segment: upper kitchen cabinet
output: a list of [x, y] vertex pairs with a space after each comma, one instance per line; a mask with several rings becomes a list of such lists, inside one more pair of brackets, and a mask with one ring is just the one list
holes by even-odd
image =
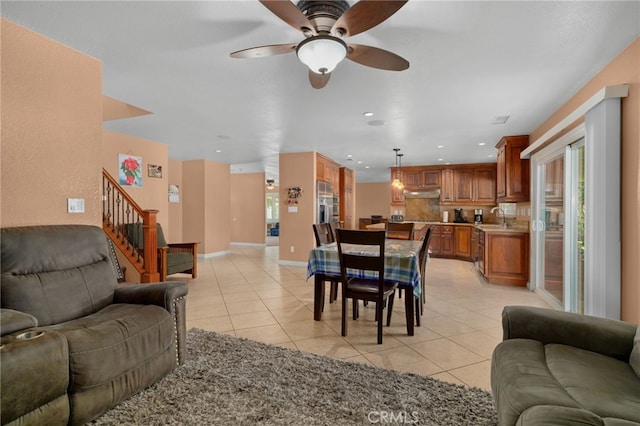
[[436, 187], [440, 187], [440, 181], [441, 173], [440, 169], [429, 169], [423, 166], [402, 167], [402, 176], [404, 185], [407, 190], [417, 190]]
[[520, 157], [521, 152], [527, 148], [529, 144], [529, 139], [528, 135], [522, 135], [518, 136], [504, 136], [496, 146], [498, 150], [497, 157], [497, 202], [528, 202], [530, 199], [530, 160], [522, 160]]
[[485, 163], [481, 164], [465, 165], [454, 166], [450, 169], [443, 170], [442, 175], [442, 181], [441, 204], [469, 205], [494, 205], [496, 202], [496, 165], [492, 163]]
[[320, 182], [325, 182], [331, 184], [334, 196], [339, 196], [340, 170], [340, 165], [330, 159], [319, 154], [316, 154], [316, 180]]

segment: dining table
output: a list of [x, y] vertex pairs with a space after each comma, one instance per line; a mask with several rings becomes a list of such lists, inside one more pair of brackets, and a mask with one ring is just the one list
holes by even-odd
[[[384, 277], [386, 281], [398, 283], [399, 288], [405, 290], [405, 307], [407, 322], [407, 332], [410, 336], [414, 335], [415, 300], [420, 300], [422, 290], [419, 263], [419, 254], [423, 241], [415, 240], [385, 239], [385, 266]], [[310, 252], [307, 269], [307, 279], [314, 275], [314, 320], [321, 321], [325, 290], [325, 281], [330, 277], [340, 276], [341, 272], [337, 244], [335, 242], [313, 248]], [[348, 270], [347, 275], [351, 277], [368, 278], [376, 278], [357, 270]], [[359, 245], [354, 251], [363, 254], [367, 254], [367, 248]], [[343, 244], [343, 251], [349, 251], [349, 244]], [[371, 255], [377, 248], [371, 246]]]

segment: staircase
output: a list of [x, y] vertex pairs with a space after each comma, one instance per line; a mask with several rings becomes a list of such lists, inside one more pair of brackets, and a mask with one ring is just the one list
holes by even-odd
[[[102, 208], [103, 212], [102, 216], [103, 228], [106, 234], [127, 258], [140, 274], [142, 283], [158, 282], [161, 278], [158, 271], [157, 236], [156, 219], [158, 210], [144, 210], [133, 200], [107, 171], [103, 168]], [[143, 232], [144, 248], [141, 252], [132, 245], [126, 235], [126, 228], [127, 224], [142, 224]]]

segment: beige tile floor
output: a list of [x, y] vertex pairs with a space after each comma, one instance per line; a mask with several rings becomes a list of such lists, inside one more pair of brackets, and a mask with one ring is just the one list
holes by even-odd
[[[322, 321], [313, 321], [313, 278], [306, 280], [306, 267], [282, 266], [278, 264], [278, 247], [232, 245], [231, 254], [199, 261], [197, 279], [188, 281], [189, 293], [187, 300], [187, 328], [198, 328], [256, 340], [285, 347], [396, 370], [430, 376], [446, 381], [478, 387], [490, 390], [490, 360], [493, 349], [502, 337], [500, 317], [504, 305], [516, 304], [549, 307], [544, 301], [528, 290], [488, 284], [478, 276], [470, 262], [432, 258], [427, 267], [427, 301], [421, 327], [417, 327], [414, 336], [407, 336], [403, 302], [395, 303], [391, 326], [384, 328], [383, 345], [376, 344], [375, 305], [362, 309], [358, 321], [349, 320], [347, 337], [341, 337], [341, 301], [325, 305]], [[186, 279], [177, 274], [171, 279]]]

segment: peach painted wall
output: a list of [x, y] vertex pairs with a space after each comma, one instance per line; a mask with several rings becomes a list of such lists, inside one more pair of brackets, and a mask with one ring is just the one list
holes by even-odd
[[[1, 151], [1, 213], [0, 226], [5, 227], [14, 226], [67, 223], [101, 225], [101, 138], [102, 116], [102, 64], [94, 59], [2, 18], [1, 23]], [[83, 198], [85, 202], [85, 214], [67, 214], [67, 198]]]
[[[158, 209], [157, 220], [161, 225], [167, 239], [170, 232], [168, 204], [168, 147], [162, 144], [139, 138], [110, 131], [103, 130], [102, 157], [102, 165], [113, 178], [118, 179], [119, 163], [118, 164], [119, 154], [131, 154], [142, 158], [142, 187], [124, 186], [124, 190], [131, 196], [142, 209]], [[148, 164], [160, 165], [163, 171], [162, 178], [153, 178], [148, 176]]]
[[621, 300], [621, 319], [640, 324], [640, 261], [640, 190], [640, 38], [638, 38], [574, 96], [539, 127], [531, 133], [530, 141], [534, 141], [549, 129], [605, 86], [623, 84], [629, 84], [629, 96], [622, 101], [621, 191], [622, 206], [621, 217], [622, 277]]
[[359, 218], [367, 218], [373, 215], [382, 215], [389, 218], [391, 199], [391, 189], [390, 182], [384, 182], [380, 183], [356, 183], [355, 222], [357, 228], [359, 223]]
[[[169, 231], [167, 236], [168, 242], [185, 242], [182, 237], [183, 217], [183, 202], [182, 195], [180, 194], [179, 202], [175, 203], [171, 202], [168, 203], [169, 225]], [[170, 159], [168, 161], [168, 185], [177, 185], [179, 189], [182, 189], [182, 161], [178, 160]]]
[[[315, 246], [312, 225], [315, 221], [316, 202], [315, 191], [316, 163], [316, 155], [314, 151], [304, 153], [281, 153], [279, 157], [280, 230], [279, 243], [279, 257], [280, 261], [306, 264], [310, 250]], [[289, 187], [300, 187], [303, 191], [302, 195], [298, 200], [298, 204], [288, 205], [288, 191]], [[298, 211], [290, 212], [288, 207], [294, 207]], [[292, 246], [295, 252], [289, 251]]]
[[230, 209], [230, 165], [204, 160], [183, 161], [182, 170], [182, 184], [180, 197], [183, 202], [183, 221], [182, 236], [185, 241], [199, 242], [198, 251], [205, 256], [221, 254], [229, 251], [231, 234], [230, 227], [231, 220]]
[[240, 173], [230, 175], [231, 188], [230, 193], [231, 237], [231, 242], [264, 244], [266, 235], [265, 212], [265, 173]]

